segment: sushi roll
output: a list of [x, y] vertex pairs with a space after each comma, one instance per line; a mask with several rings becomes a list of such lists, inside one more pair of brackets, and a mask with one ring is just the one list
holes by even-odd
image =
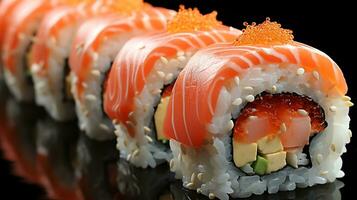
[[161, 33], [151, 34], [135, 37], [127, 42], [116, 57], [104, 86], [104, 108], [105, 112], [113, 122], [116, 130], [115, 133], [117, 137], [117, 147], [120, 152], [120, 156], [136, 166], [144, 168], [149, 166], [154, 168], [157, 164], [170, 160], [171, 154], [167, 144], [167, 141], [162, 132], [164, 108], [167, 103], [167, 97], [178, 74], [185, 65], [191, 56], [199, 49], [214, 43], [220, 42], [233, 41], [241, 32], [236, 29], [222, 25], [216, 18], [216, 11], [206, 15], [202, 15], [197, 9], [185, 9], [182, 5], [179, 12], [173, 19], [168, 22], [167, 30]]
[[[16, 5], [20, 3], [23, 0], [4, 0], [0, 2], [0, 25], [1, 29], [0, 34], [0, 57], [1, 59], [2, 50], [1, 52], [1, 47], [3, 43], [5, 28], [7, 25], [7, 19], [10, 14], [15, 7], [16, 9]], [[3, 76], [2, 62], [0, 60], [0, 80], [2, 80]]]
[[29, 70], [29, 51], [34, 41], [34, 37], [39, 27], [39, 25], [45, 14], [55, 7], [60, 5], [64, 5], [73, 3], [73, 0], [55, 0], [51, 1], [47, 0], [23, 0], [16, 4], [15, 8], [8, 10], [8, 14], [6, 19], [4, 19], [6, 23], [4, 29], [2, 43], [2, 56], [1, 60], [3, 66], [5, 81], [10, 91], [18, 101], [32, 101], [34, 96], [33, 85]]
[[[31, 49], [30, 60], [31, 72], [34, 84], [36, 103], [44, 107], [55, 120], [62, 121], [70, 120], [75, 118], [74, 102], [72, 97], [70, 83], [70, 68], [68, 62], [70, 54], [72, 41], [74, 40], [75, 34], [81, 24], [87, 19], [98, 15], [121, 12], [120, 6], [128, 6], [128, 2], [124, 0], [118, 1], [110, 1], [102, 0], [100, 1], [88, 0], [86, 1], [75, 1], [71, 4], [63, 6], [59, 6], [47, 13], [40, 25], [33, 45]], [[134, 7], [130, 9], [138, 9]]]
[[182, 182], [185, 187], [206, 195], [210, 198], [229, 199], [229, 195], [233, 197], [247, 197], [253, 194], [271, 193], [293, 190], [297, 187], [305, 187], [331, 182], [343, 176], [341, 155], [346, 151], [345, 145], [350, 142], [351, 132], [349, 128], [349, 109], [353, 104], [346, 95], [347, 87], [342, 71], [334, 61], [324, 53], [310, 46], [294, 41], [292, 31], [281, 28], [280, 24], [268, 20], [258, 25], [248, 25], [234, 43], [218, 44], [203, 49], [194, 55], [179, 76], [171, 94], [164, 123], [164, 132], [170, 140], [170, 146], [173, 152], [173, 158], [170, 162], [171, 169]]
[[[77, 116], [78, 116], [80, 129], [86, 132], [89, 137], [100, 140], [110, 139], [114, 139], [114, 128], [111, 121], [104, 113], [102, 99], [102, 90], [104, 81], [113, 61], [115, 57], [126, 41], [135, 36], [146, 33], [163, 31], [166, 26], [166, 21], [174, 16], [176, 12], [166, 9], [153, 7], [147, 4], [144, 4], [142, 0], [129, 1], [137, 6], [126, 8], [127, 4], [123, 4], [123, 13], [114, 15], [110, 14], [95, 17], [82, 24], [75, 37], [69, 59], [70, 63], [72, 82], [72, 93], [75, 100]], [[124, 8], [128, 9], [125, 12]]]

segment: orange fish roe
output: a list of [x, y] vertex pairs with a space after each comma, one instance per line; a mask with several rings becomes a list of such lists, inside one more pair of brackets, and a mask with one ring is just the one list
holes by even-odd
[[182, 5], [181, 5], [177, 14], [172, 20], [168, 22], [168, 31], [172, 33], [184, 32], [197, 31], [204, 31], [209, 30], [213, 27], [217, 26], [221, 24], [221, 22], [216, 19], [217, 13], [218, 12], [212, 11], [214, 12], [204, 15], [203, 16], [197, 8], [191, 9], [192, 8], [187, 9]]
[[254, 22], [252, 25], [247, 25], [249, 24], [245, 23], [246, 29], [243, 29], [243, 34], [239, 36], [235, 42], [234, 41], [234, 45], [238, 46], [241, 45], [276, 45], [287, 44], [293, 42], [294, 36], [293, 37], [293, 32], [290, 30], [281, 28], [281, 24], [280, 24], [276, 22], [271, 22], [269, 18], [267, 18], [264, 22], [258, 25], [257, 26]]

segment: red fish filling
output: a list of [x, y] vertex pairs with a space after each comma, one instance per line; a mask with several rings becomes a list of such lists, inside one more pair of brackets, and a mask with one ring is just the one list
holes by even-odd
[[261, 95], [257, 96], [253, 102], [247, 104], [240, 114], [235, 123], [234, 132], [234, 139], [246, 143], [256, 142], [259, 139], [268, 135], [279, 135], [285, 149], [286, 148], [302, 147], [309, 142], [309, 137], [315, 133], [321, 132], [327, 125], [324, 115], [323, 109], [315, 102], [310, 98], [306, 96], [302, 96], [295, 93], [284, 93], [276, 94], [262, 93]]

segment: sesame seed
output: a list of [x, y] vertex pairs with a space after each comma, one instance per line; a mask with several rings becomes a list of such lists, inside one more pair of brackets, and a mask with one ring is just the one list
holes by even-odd
[[89, 94], [85, 96], [86, 99], [90, 101], [97, 101], [97, 99], [94, 95], [90, 94]]
[[196, 174], [194, 173], [192, 173], [191, 178], [192, 179], [190, 179], [192, 183], [194, 183], [196, 178]]
[[344, 96], [341, 98], [345, 101], [350, 101], [352, 99], [348, 96]]
[[174, 165], [174, 160], [172, 158], [170, 161], [170, 169], [173, 169]]
[[198, 180], [202, 181], [203, 179], [203, 173], [199, 173], [197, 176]]
[[282, 123], [280, 126], [280, 131], [284, 133], [285, 132], [287, 131], [287, 128], [285, 123]]
[[228, 130], [230, 130], [234, 127], [234, 123], [231, 119], [227, 124], [226, 126]]
[[199, 188], [197, 188], [196, 192], [199, 193], [201, 193], [203, 191]]
[[166, 57], [162, 56], [161, 55], [160, 59], [162, 63], [166, 65], [167, 63], [168, 65], [168, 61]]
[[328, 174], [328, 171], [320, 171], [320, 175], [324, 175]]
[[186, 57], [184, 56], [178, 56], [177, 59], [182, 62], [186, 60]]
[[237, 86], [238, 86], [240, 82], [240, 78], [237, 76], [233, 78], [235, 79], [234, 80]]
[[193, 183], [189, 183], [185, 186], [188, 188], [191, 188], [195, 185]]
[[154, 142], [153, 141], [153, 139], [149, 136], [147, 135], [145, 136], [150, 143]]
[[96, 61], [98, 60], [99, 56], [97, 52], [92, 52], [91, 55], [93, 60]]
[[233, 101], [232, 105], [239, 106], [241, 103], [242, 105], [242, 99], [241, 98], [237, 98]]
[[337, 108], [336, 106], [330, 106], [329, 109], [331, 112], [336, 112]]
[[151, 129], [149, 127], [145, 126], [144, 127], [144, 131], [149, 132], [151, 132]]
[[177, 57], [184, 56], [184, 52], [182, 51], [178, 51], [177, 53]]
[[347, 101], [346, 104], [348, 107], [351, 107], [355, 104], [350, 101]]
[[157, 71], [158, 76], [161, 78], [165, 78], [165, 73], [161, 71]]
[[352, 132], [349, 128], [348, 130], [348, 133], [349, 137], [352, 137]]
[[304, 68], [298, 68], [296, 72], [298, 76], [299, 75], [303, 75], [305, 72]]
[[330, 147], [333, 152], [336, 152], [336, 145], [335, 144], [331, 144], [331, 146]]
[[209, 199], [215, 199], [215, 197], [214, 193], [209, 193]]
[[173, 77], [173, 74], [172, 73], [168, 73], [165, 78], [166, 81], [170, 81]]
[[91, 73], [93, 75], [99, 77], [101, 73], [100, 72], [99, 70], [92, 70]]
[[254, 88], [250, 86], [247, 86], [243, 88], [245, 89], [243, 90], [252, 91], [254, 90]]
[[102, 128], [104, 130], [109, 131], [110, 129], [108, 126], [102, 123], [102, 124], [99, 125], [101, 129]]
[[253, 116], [249, 116], [248, 119], [250, 120], [254, 120], [258, 118], [257, 116], [251, 115]]
[[273, 94], [274, 93], [278, 90], [277, 89], [276, 85], [273, 85], [271, 91], [272, 89]]
[[318, 72], [317, 71], [313, 71], [312, 74], [315, 79], [318, 80], [320, 79], [320, 76]]
[[145, 45], [143, 45], [138, 49], [144, 49], [145, 47]]
[[298, 109], [297, 111], [300, 115], [304, 116], [308, 116], [308, 112], [306, 110], [302, 109]]
[[117, 119], [113, 119], [112, 122], [113, 124], [117, 124]]
[[130, 155], [132, 154], [128, 154], [126, 159], [128, 160], [126, 161], [130, 161], [132, 156]]
[[154, 95], [162, 93], [161, 92], [161, 90], [160, 89], [156, 89], [152, 91], [153, 96]]
[[248, 95], [244, 98], [249, 102], [253, 102], [255, 98], [254, 97], [253, 95]]
[[133, 153], [133, 157], [135, 157], [139, 154], [140, 150], [138, 149], [136, 149]]

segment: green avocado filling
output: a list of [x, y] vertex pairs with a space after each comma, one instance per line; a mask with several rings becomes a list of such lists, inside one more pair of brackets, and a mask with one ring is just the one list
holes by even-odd
[[256, 161], [253, 162], [252, 167], [255, 173], [259, 175], [264, 175], [266, 172], [268, 165], [268, 161], [264, 158], [258, 155]]

